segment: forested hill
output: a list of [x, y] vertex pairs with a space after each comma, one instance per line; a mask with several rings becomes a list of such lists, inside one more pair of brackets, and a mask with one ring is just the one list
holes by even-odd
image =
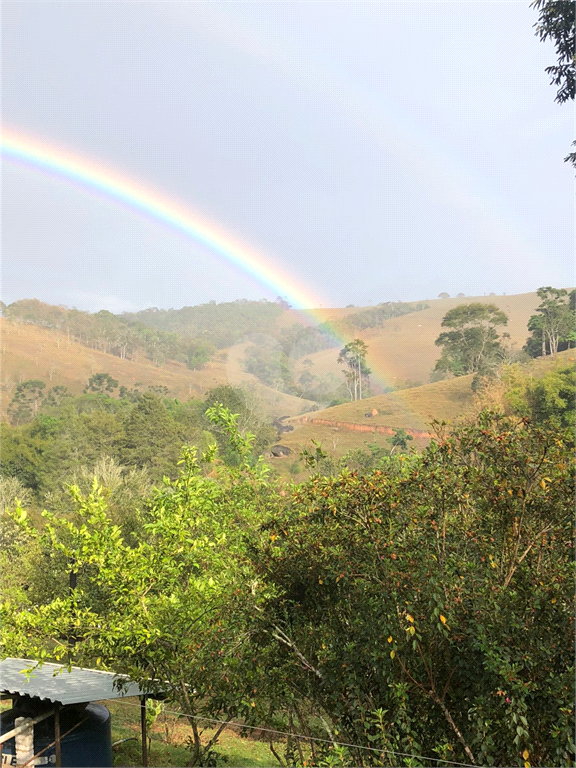
[[333, 322], [320, 324], [317, 328], [308, 326], [300, 315], [295, 315], [288, 324], [279, 321], [289, 307], [284, 301], [251, 301], [244, 299], [222, 303], [210, 302], [206, 304], [166, 310], [153, 307], [134, 313], [114, 314], [106, 310], [91, 313], [67, 307], [50, 305], [35, 299], [23, 299], [3, 307], [3, 315], [9, 320], [37, 325], [46, 329], [60, 331], [79, 343], [124, 358], [130, 358], [136, 350], [144, 351], [157, 365], [168, 359], [185, 363], [194, 369], [200, 368], [213, 356], [215, 351], [228, 348], [254, 335], [265, 334], [277, 340], [281, 345], [285, 354], [290, 354], [296, 346], [297, 357], [340, 345], [340, 341], [330, 330], [334, 324], [350, 334], [363, 329], [381, 327], [387, 319], [427, 309], [428, 305], [397, 302], [386, 302], [367, 309], [358, 309], [345, 318], [339, 318], [337, 309]]
[[130, 325], [142, 324], [147, 327], [192, 338], [202, 337], [206, 342], [219, 349], [229, 347], [248, 334], [267, 332], [273, 327], [285, 308], [278, 303], [267, 301], [252, 301], [241, 299], [236, 301], [223, 303], [210, 302], [206, 304], [166, 310], [154, 308], [150, 308], [134, 313], [124, 313], [119, 318]]
[[48, 329], [62, 332], [78, 343], [124, 358], [131, 358], [136, 351], [144, 352], [155, 364], [161, 365], [166, 359], [186, 363], [191, 369], [198, 369], [211, 359], [215, 351], [232, 345], [247, 335], [259, 332], [268, 332], [285, 309], [275, 302], [242, 300], [223, 304], [211, 303], [194, 307], [185, 307], [179, 310], [161, 310], [153, 308], [136, 313], [114, 314], [106, 310], [91, 313], [71, 308], [50, 305], [34, 299], [23, 299], [4, 307], [3, 314], [8, 320], [33, 324]]

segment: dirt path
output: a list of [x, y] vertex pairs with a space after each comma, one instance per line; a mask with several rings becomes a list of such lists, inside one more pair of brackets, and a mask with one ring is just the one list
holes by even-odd
[[[349, 422], [334, 421], [320, 418], [313, 418], [305, 416], [297, 420], [301, 423], [314, 424], [345, 429], [352, 431], [383, 434], [391, 436], [395, 434], [398, 428], [382, 425], [376, 425], [360, 424]], [[431, 433], [427, 431], [405, 428], [405, 433], [415, 438], [428, 439], [432, 437]]]

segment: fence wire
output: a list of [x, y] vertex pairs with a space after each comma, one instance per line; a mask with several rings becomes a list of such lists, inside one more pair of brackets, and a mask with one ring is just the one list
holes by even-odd
[[[350, 748], [374, 752], [380, 754], [386, 754], [424, 760], [464, 768], [478, 768], [474, 765], [442, 759], [438, 757], [430, 757], [414, 754], [401, 752], [338, 741], [278, 730], [266, 727], [245, 725], [246, 724], [216, 719], [163, 708], [164, 713], [210, 723], [235, 727], [242, 729], [255, 730], [279, 736], [283, 736], [306, 741], [311, 741]], [[133, 704], [125, 700], [117, 699], [115, 701], [125, 705], [140, 708], [140, 704]]]

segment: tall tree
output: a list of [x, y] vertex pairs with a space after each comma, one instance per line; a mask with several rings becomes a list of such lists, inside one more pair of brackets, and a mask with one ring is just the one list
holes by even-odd
[[91, 376], [83, 393], [87, 393], [91, 392], [103, 394], [114, 391], [118, 386], [118, 381], [113, 378], [109, 373], [98, 373]]
[[143, 468], [147, 468], [157, 477], [166, 474], [173, 473], [181, 446], [184, 441], [180, 438], [178, 427], [170, 415], [159, 397], [147, 392], [142, 395], [138, 402], [134, 405], [125, 422], [125, 435], [124, 442], [120, 450], [120, 457], [123, 463]]
[[551, 355], [556, 354], [559, 350], [573, 347], [576, 339], [574, 328], [574, 304], [576, 296], [576, 291], [572, 291], [569, 295], [567, 290], [547, 286], [538, 289], [537, 294], [541, 300], [535, 314], [531, 316], [528, 325], [528, 330], [532, 333], [525, 345], [525, 349], [532, 357]]
[[435, 367], [436, 371], [451, 372], [455, 377], [483, 371], [497, 360], [503, 349], [497, 327], [508, 323], [508, 316], [495, 305], [476, 302], [457, 306], [446, 313], [442, 321], [442, 327], [453, 329], [440, 334], [434, 344], [443, 348], [442, 354]]
[[27, 380], [18, 385], [8, 410], [13, 423], [21, 424], [36, 416], [44, 397], [45, 382], [39, 380]]
[[361, 339], [356, 339], [346, 344], [339, 354], [338, 362], [346, 364], [348, 370], [344, 370], [349, 384], [350, 400], [360, 400], [363, 396], [363, 383], [368, 377], [371, 371], [366, 364], [366, 357], [368, 349], [367, 345]]

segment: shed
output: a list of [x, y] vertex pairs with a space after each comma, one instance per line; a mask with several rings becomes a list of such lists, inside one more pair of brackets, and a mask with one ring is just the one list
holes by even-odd
[[[3, 698], [24, 699], [40, 714], [28, 719], [0, 736], [0, 751], [4, 742], [32, 729], [37, 724], [50, 717], [54, 717], [54, 740], [50, 746], [55, 746], [56, 766], [61, 766], [61, 740], [66, 734], [60, 734], [60, 715], [68, 708], [95, 701], [100, 701], [139, 696], [141, 704], [142, 751], [142, 765], [147, 767], [146, 720], [146, 697], [163, 698], [161, 686], [155, 686], [155, 693], [147, 693], [125, 675], [73, 666], [70, 671], [66, 665], [43, 662], [39, 667], [37, 661], [17, 658], [6, 658], [0, 662], [0, 690]], [[28, 764], [32, 765], [39, 754], [30, 754]]]

